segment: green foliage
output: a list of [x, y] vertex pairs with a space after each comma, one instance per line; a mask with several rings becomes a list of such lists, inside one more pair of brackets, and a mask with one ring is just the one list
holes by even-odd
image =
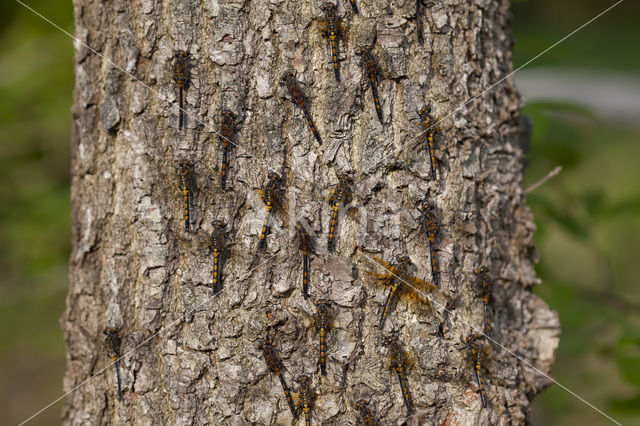
[[[0, 186], [0, 222], [4, 224], [0, 231], [0, 266], [5, 273], [0, 281], [5, 303], [11, 303], [13, 293], [22, 287], [20, 283], [66, 263], [70, 249], [70, 205], [68, 199], [69, 173], [69, 134], [71, 95], [73, 85], [71, 44], [64, 34], [51, 31], [51, 26], [17, 3], [2, 19], [11, 16], [13, 20], [6, 22], [0, 40], [0, 114], [3, 118], [0, 137], [5, 142], [0, 147], [0, 178], [5, 185]], [[57, 7], [52, 7], [52, 2], [30, 2], [29, 4], [59, 23], [64, 27], [70, 27], [71, 4], [54, 2]], [[11, 346], [3, 345], [4, 350]]]
[[618, 350], [616, 354], [616, 361], [621, 372], [626, 381], [636, 386], [640, 386], [640, 364], [638, 361], [640, 358], [640, 337], [637, 328], [634, 333], [621, 338], [618, 345]]
[[[7, 1], [0, 4], [0, 133], [0, 228], [0, 350], [0, 388], [8, 389], [30, 388], [20, 399], [4, 393], [0, 407], [7, 424], [16, 423], [59, 395], [61, 382], [60, 371], [64, 357], [64, 342], [58, 320], [63, 311], [67, 282], [66, 264], [70, 251], [69, 152], [70, 111], [73, 85], [72, 60], [73, 49], [69, 38], [15, 1]], [[72, 33], [72, 3], [68, 1], [29, 0], [24, 2]], [[32, 375], [29, 371], [38, 371], [38, 365], [52, 365], [59, 367], [42, 369], [43, 375]], [[11, 381], [12, 377], [31, 377], [24, 384]], [[57, 416], [43, 416], [54, 422]], [[23, 359], [32, 360], [33, 365]]]
[[[58, 320], [63, 311], [67, 282], [66, 265], [70, 250], [69, 153], [70, 110], [73, 84], [71, 40], [15, 1], [0, 4], [0, 126], [0, 209], [0, 343], [0, 358], [4, 361], [0, 370], [0, 387], [6, 389], [20, 387], [19, 383], [7, 383], [7, 377], [22, 376], [14, 370], [16, 354], [44, 364], [64, 358], [64, 344]], [[10, 415], [5, 421], [12, 424], [18, 419], [10, 416], [20, 412], [20, 418], [60, 393], [60, 386], [50, 387], [51, 378], [43, 377], [30, 381], [28, 397], [14, 405], [7, 401], [0, 403], [0, 410]], [[72, 31], [72, 2], [38, 0], [25, 2], [67, 30]], [[46, 370], [60, 383], [59, 372]]]
[[[640, 2], [624, 1], [609, 12], [591, 23], [578, 33], [536, 60], [530, 66], [537, 67], [563, 67], [640, 72], [640, 55], [629, 54], [637, 50], [638, 31], [637, 18], [640, 14]], [[513, 57], [514, 67], [522, 65], [614, 4], [616, 0], [607, 1], [597, 0], [567, 0], [563, 1], [549, 0], [523, 0], [512, 3], [516, 44]]]
[[[526, 186], [535, 182], [557, 165], [563, 166], [562, 173], [528, 195], [527, 199], [536, 216], [536, 243], [542, 258], [537, 270], [543, 284], [535, 290], [558, 312], [563, 330], [553, 377], [622, 423], [631, 422], [640, 415], [638, 327], [640, 322], [640, 298], [634, 285], [640, 272], [637, 256], [640, 251], [640, 173], [636, 163], [640, 155], [640, 130], [637, 126], [603, 122], [583, 107], [564, 103], [538, 101], [528, 102], [522, 113], [532, 118], [534, 126]], [[627, 54], [634, 50], [639, 31], [637, 25], [629, 23], [632, 15], [640, 9], [640, 4], [626, 2], [535, 61], [532, 66], [639, 71], [640, 57]], [[604, 4], [595, 0], [559, 2], [541, 0], [519, 2], [513, 5], [516, 43], [514, 54], [515, 68], [536, 55], [613, 3]], [[534, 402], [534, 415], [540, 424], [611, 424], [608, 420], [559, 387], [553, 386]]]
[[[640, 271], [635, 258], [640, 250], [640, 190], [640, 172], [635, 165], [640, 146], [630, 143], [640, 137], [640, 129], [600, 122], [584, 109], [546, 102], [531, 102], [523, 111], [533, 118], [534, 126], [531, 148], [531, 164], [527, 180], [531, 184], [557, 165], [563, 165], [563, 172], [528, 195], [528, 203], [534, 211], [539, 229], [535, 239], [542, 258], [537, 271], [544, 284], [535, 290], [559, 313], [563, 332], [554, 374], [559, 381], [614, 417], [639, 414], [640, 408], [632, 406], [640, 382], [638, 326], [640, 309], [640, 298], [633, 284]], [[538, 399], [548, 414], [554, 413], [545, 424], [576, 424], [588, 419], [590, 424], [607, 423], [606, 419], [594, 411], [586, 415], [583, 403], [565, 392], [552, 389]]]

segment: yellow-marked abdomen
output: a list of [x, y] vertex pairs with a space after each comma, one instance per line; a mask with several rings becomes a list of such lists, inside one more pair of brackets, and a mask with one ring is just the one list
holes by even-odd
[[383, 309], [382, 315], [379, 324], [381, 328], [383, 326], [390, 308], [393, 298], [398, 288], [399, 284], [396, 280], [393, 280], [393, 281], [390, 286], [389, 293], [385, 302]]
[[328, 244], [328, 248], [331, 252], [335, 250], [335, 233], [339, 208], [339, 203], [335, 202], [333, 205], [331, 221], [329, 231]]
[[262, 229], [261, 234], [259, 245], [259, 250], [264, 250], [266, 247], [266, 238], [270, 231], [269, 221], [270, 217], [270, 213], [272, 209], [272, 205], [271, 202], [266, 202], [266, 211], [265, 218]]
[[213, 252], [214, 259], [213, 263], [212, 280], [212, 285], [215, 292], [219, 291], [219, 287], [220, 273], [219, 269], [220, 265], [220, 252], [218, 249], [214, 249]]
[[189, 202], [190, 192], [188, 188], [189, 187], [183, 186], [182, 190], [184, 199], [184, 211], [185, 227], [185, 231], [189, 232], [190, 226], [190, 217]]
[[325, 341], [325, 337], [326, 331], [324, 327], [321, 327], [319, 332], [320, 338], [320, 363], [321, 373], [322, 375], [326, 375], [326, 360]]

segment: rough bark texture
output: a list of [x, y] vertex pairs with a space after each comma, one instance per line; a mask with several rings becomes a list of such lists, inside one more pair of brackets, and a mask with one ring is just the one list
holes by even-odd
[[[437, 1], [426, 4], [424, 47], [416, 43], [415, 0], [357, 0], [361, 15], [354, 16], [347, 1], [336, 2], [347, 27], [347, 38], [340, 48], [342, 83], [335, 82], [328, 45], [320, 32], [321, 2], [272, 0], [139, 2], [75, 0], [76, 36], [150, 86], [145, 87], [76, 43], [72, 188], [74, 249], [70, 263], [70, 288], [63, 323], [68, 348], [66, 390], [89, 378], [110, 361], [101, 343], [105, 326], [121, 328], [123, 403], [116, 400], [114, 370], [109, 369], [70, 394], [63, 416], [65, 423], [156, 424], [289, 424], [292, 419], [277, 378], [269, 372], [256, 343], [270, 325], [291, 386], [298, 374], [309, 373], [318, 396], [312, 416], [315, 424], [353, 424], [357, 419], [350, 401], [366, 398], [382, 424], [523, 424], [526, 420], [531, 398], [549, 384], [541, 375], [493, 345], [485, 376], [490, 407], [482, 409], [470, 366], [456, 347], [483, 323], [482, 303], [472, 284], [476, 267], [485, 263], [496, 278], [492, 303], [496, 339], [544, 372], [551, 370], [559, 332], [557, 316], [529, 289], [538, 283], [532, 263], [536, 256], [532, 238], [535, 227], [521, 187], [528, 137], [519, 116], [520, 98], [510, 79], [441, 123], [437, 138], [438, 180], [431, 180], [424, 138], [413, 138], [422, 130], [410, 121], [420, 107], [430, 103], [435, 118], [443, 116], [512, 70], [509, 1]], [[355, 248], [359, 246], [391, 261], [396, 254], [409, 254], [421, 278], [431, 277], [426, 239], [410, 233], [418, 227], [416, 204], [427, 193], [437, 205], [443, 225], [436, 251], [441, 269], [441, 291], [453, 314], [431, 314], [401, 296], [382, 333], [376, 325], [386, 290], [367, 281], [364, 271], [375, 269]], [[196, 228], [208, 232], [217, 217], [230, 223], [229, 242], [232, 252], [224, 267], [223, 292], [215, 298], [210, 287], [211, 256], [184, 232], [181, 195], [176, 186], [175, 159], [193, 159], [199, 188], [195, 195]], [[306, 216], [319, 236], [311, 263], [311, 295], [328, 297], [333, 302], [334, 326], [328, 336], [327, 376], [318, 375], [318, 338], [310, 317], [316, 308], [301, 295], [302, 262], [297, 244], [281, 223], [293, 224], [299, 214]], [[285, 173], [290, 217], [277, 216], [263, 261], [276, 254], [268, 263], [247, 274], [263, 220], [264, 205], [256, 193], [270, 168]], [[326, 253], [326, 235], [330, 212], [326, 194], [341, 169], [354, 171], [355, 207], [342, 220], [336, 254]], [[386, 352], [379, 339], [392, 328], [398, 330], [404, 347], [414, 352], [415, 364], [408, 380], [417, 413], [407, 418], [396, 376], [387, 369]], [[209, 129], [217, 130], [216, 113], [224, 106], [242, 115], [237, 145], [231, 152], [230, 191], [219, 190], [220, 142]], [[193, 58], [192, 84], [186, 93], [187, 132], [177, 132], [177, 93], [167, 61], [177, 49], [189, 50]], [[325, 141], [319, 147], [301, 114], [278, 83], [281, 74], [294, 69], [311, 103], [311, 113]], [[382, 73], [379, 84], [385, 127], [378, 123], [369, 86], [354, 51], [373, 42]], [[158, 336], [127, 353], [159, 330]]]

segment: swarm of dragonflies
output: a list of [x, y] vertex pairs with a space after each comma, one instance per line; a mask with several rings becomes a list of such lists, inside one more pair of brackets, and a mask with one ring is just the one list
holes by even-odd
[[[418, 230], [426, 238], [431, 268], [431, 282], [418, 278], [416, 268], [408, 255], [397, 256], [391, 261], [360, 251], [376, 269], [366, 271], [372, 283], [380, 284], [387, 292], [381, 307], [377, 324], [382, 335], [381, 347], [386, 348], [389, 370], [397, 376], [401, 397], [409, 417], [415, 412], [409, 381], [414, 363], [410, 351], [405, 350], [397, 331], [385, 334], [385, 325], [399, 299], [417, 300], [428, 312], [433, 313], [432, 298], [439, 297], [440, 275], [436, 254], [438, 249], [437, 238], [442, 226], [435, 202], [424, 199], [419, 205], [420, 214]], [[304, 302], [312, 305], [312, 326], [317, 334], [317, 363], [321, 381], [337, 369], [327, 367], [327, 336], [332, 330], [337, 308], [327, 297], [317, 298], [312, 296], [310, 257], [322, 256], [322, 247], [315, 248], [316, 240], [306, 228], [298, 226], [296, 234], [297, 250], [302, 258], [302, 294]], [[269, 372], [279, 379], [287, 406], [295, 418], [303, 417], [306, 425], [311, 425], [316, 399], [320, 396], [315, 390], [323, 384], [315, 383], [312, 376], [303, 372], [295, 380], [296, 388], [290, 388], [285, 377], [286, 369], [271, 335], [267, 333], [265, 338], [258, 340], [256, 346]], [[341, 63], [346, 59], [347, 38], [349, 19], [357, 19], [360, 12], [355, 0], [349, 0], [352, 14], [332, 1], [323, 2], [317, 19], [320, 23], [320, 33], [326, 39], [330, 53], [330, 62], [337, 85], [341, 84], [341, 73], [353, 72], [347, 67], [341, 70]], [[203, 233], [195, 219], [195, 198], [203, 195], [196, 184], [196, 168], [203, 171], [208, 165], [183, 157], [175, 164], [185, 235], [198, 237]], [[274, 214], [279, 212], [283, 219], [287, 216], [284, 199], [286, 175], [284, 165], [282, 174], [271, 170], [258, 193], [266, 210], [259, 235], [256, 255], [267, 250]], [[327, 200], [330, 206], [327, 234], [327, 253], [335, 252], [338, 245], [340, 214], [352, 201], [354, 181], [353, 172], [339, 172]], [[376, 116], [381, 125], [385, 125], [378, 85], [384, 70], [384, 52], [376, 50], [375, 34], [372, 42], [355, 50], [371, 93]], [[217, 112], [218, 138], [222, 154], [219, 180], [221, 189], [228, 189], [231, 149], [238, 144], [238, 111], [221, 107]], [[284, 94], [301, 112], [316, 141], [322, 146], [323, 141], [311, 114], [311, 98], [313, 94], [310, 85], [291, 71], [287, 71], [278, 78]], [[212, 230], [204, 235], [211, 258], [211, 283], [214, 294], [222, 292], [224, 259], [229, 257], [230, 248], [227, 242], [227, 222], [217, 219], [212, 224]], [[190, 85], [194, 63], [192, 56], [187, 50], [176, 50], [170, 61], [171, 76], [178, 91], [179, 114], [178, 129], [185, 127], [185, 95]], [[432, 182], [438, 178], [436, 148], [437, 121], [431, 114], [431, 106], [424, 106], [417, 111], [417, 119], [410, 120], [423, 128], [424, 144]], [[488, 407], [488, 400], [483, 371], [486, 367], [483, 356], [486, 347], [481, 344], [479, 336], [462, 340], [462, 348], [473, 371], [482, 407]], [[493, 281], [488, 268], [482, 265], [475, 272], [473, 287], [480, 293], [483, 309], [484, 333], [487, 337], [492, 329], [489, 306]], [[120, 366], [122, 341], [118, 329], [106, 328], [104, 346], [115, 367], [118, 400], [122, 401]], [[361, 425], [378, 425], [369, 398], [349, 399]], [[422, 0], [416, 0], [415, 21], [418, 44], [424, 45], [424, 26], [426, 3]], [[211, 180], [204, 176], [197, 176], [204, 182]]]

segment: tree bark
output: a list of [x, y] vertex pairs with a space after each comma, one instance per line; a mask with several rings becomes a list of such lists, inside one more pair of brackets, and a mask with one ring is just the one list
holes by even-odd
[[[512, 70], [509, 1], [439, 1], [426, 3], [423, 47], [416, 42], [416, 1], [356, 0], [361, 15], [354, 16], [348, 1], [336, 2], [347, 33], [339, 48], [341, 83], [335, 82], [330, 47], [321, 32], [321, 2], [280, 0], [143, 2], [75, 0], [76, 36], [135, 77], [114, 68], [79, 44], [75, 44], [76, 82], [73, 111], [72, 166], [73, 242], [67, 310], [61, 320], [68, 349], [65, 389], [69, 390], [110, 363], [101, 332], [107, 327], [120, 328], [123, 356], [120, 363], [124, 401], [118, 402], [112, 367], [70, 394], [62, 416], [66, 424], [288, 424], [293, 420], [277, 377], [269, 372], [256, 342], [269, 330], [282, 360], [286, 381], [295, 389], [294, 377], [308, 373], [317, 396], [311, 417], [314, 424], [353, 424], [357, 418], [352, 402], [364, 397], [381, 424], [525, 424], [531, 399], [550, 383], [540, 374], [492, 344], [485, 377], [489, 408], [481, 408], [472, 366], [465, 362], [460, 341], [483, 327], [483, 310], [473, 271], [486, 264], [495, 278], [491, 305], [495, 339], [545, 373], [552, 367], [560, 329], [557, 316], [529, 289], [540, 282], [535, 275], [534, 221], [521, 186], [529, 137], [519, 113], [521, 101], [511, 78], [439, 123], [436, 135], [437, 180], [432, 179], [422, 128], [412, 123], [418, 109], [429, 104], [434, 118], [442, 118]], [[450, 312], [436, 306], [434, 315], [400, 295], [383, 331], [377, 321], [387, 292], [366, 277], [367, 269], [381, 274], [363, 253], [375, 253], [386, 261], [408, 253], [422, 279], [430, 278], [430, 260], [426, 238], [416, 237], [419, 211], [414, 206], [427, 195], [437, 205], [442, 226], [435, 249], [441, 271], [441, 296]], [[318, 237], [311, 259], [310, 294], [332, 301], [333, 326], [327, 335], [327, 376], [318, 374], [318, 336], [313, 323], [314, 304], [302, 296], [302, 259], [291, 231], [299, 216], [305, 217]], [[252, 263], [266, 208], [256, 191], [265, 184], [270, 169], [285, 175], [288, 213], [276, 214], [267, 252]], [[340, 219], [336, 254], [325, 250], [331, 210], [326, 198], [339, 170], [354, 172], [354, 207]], [[387, 367], [387, 351], [380, 341], [393, 329], [416, 361], [407, 379], [416, 413], [407, 417], [397, 379]], [[211, 231], [214, 219], [224, 219], [229, 227], [222, 293], [214, 297], [210, 282], [211, 255], [197, 245], [198, 235]], [[241, 115], [236, 146], [231, 151], [228, 191], [219, 189], [221, 150], [216, 116], [225, 107]], [[195, 232], [186, 234], [174, 162], [187, 158], [193, 160], [198, 186], [194, 196]], [[186, 129], [178, 132], [178, 100], [169, 62], [176, 49], [191, 53], [193, 75], [185, 97]], [[310, 112], [324, 141], [320, 146], [278, 79], [292, 69], [310, 103]], [[378, 122], [368, 82], [355, 51], [372, 43], [381, 73], [378, 83], [384, 126]]]

